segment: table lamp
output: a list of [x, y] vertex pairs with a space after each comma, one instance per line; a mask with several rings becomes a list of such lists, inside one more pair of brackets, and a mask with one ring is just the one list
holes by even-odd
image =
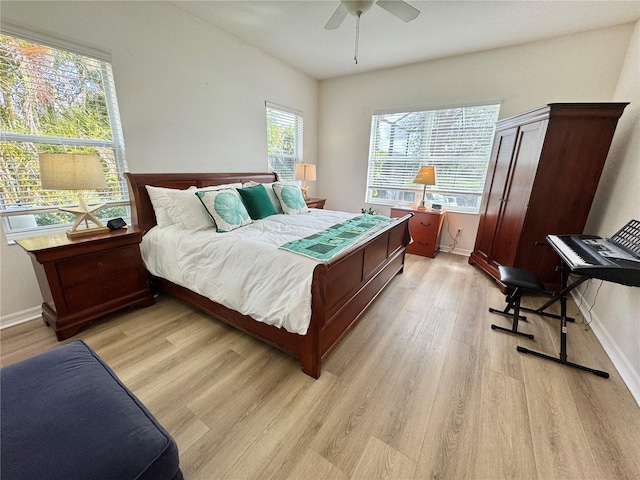
[[429, 185], [429, 186], [436, 185], [435, 166], [421, 166], [413, 182], [415, 184], [423, 184], [423, 197], [418, 209], [422, 210], [426, 209], [425, 205], [426, 191], [426, 186]]
[[316, 181], [316, 166], [313, 164], [300, 163], [296, 165], [295, 178], [297, 180], [302, 180], [303, 184], [301, 188], [302, 193], [305, 200], [309, 199], [307, 192], [309, 186], [305, 184], [308, 181]]
[[[98, 233], [109, 231], [92, 212], [104, 206], [104, 204], [87, 206], [83, 196], [82, 190], [93, 190], [107, 188], [106, 182], [99, 157], [94, 155], [74, 154], [58, 154], [40, 153], [39, 157], [41, 184], [43, 190], [79, 190], [79, 207], [58, 208], [59, 210], [75, 214], [75, 223], [66, 233], [70, 239], [78, 236]], [[84, 220], [85, 228], [77, 228]], [[89, 220], [96, 225], [92, 227], [89, 226]]]

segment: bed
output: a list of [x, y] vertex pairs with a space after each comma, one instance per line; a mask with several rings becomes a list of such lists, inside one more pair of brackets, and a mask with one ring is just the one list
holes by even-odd
[[[316, 264], [312, 271], [310, 303], [310, 320], [305, 335], [290, 332], [285, 329], [257, 321], [250, 316], [211, 300], [205, 296], [164, 278], [149, 273], [149, 282], [160, 291], [178, 298], [222, 321], [294, 356], [299, 360], [303, 372], [315, 378], [320, 377], [322, 361], [360, 317], [367, 307], [396, 275], [403, 272], [406, 246], [410, 240], [408, 225], [410, 214], [404, 217], [391, 219], [368, 238], [345, 250], [329, 260]], [[146, 186], [151, 186], [183, 190], [194, 186], [198, 188], [238, 183], [245, 184], [252, 182], [267, 184], [277, 181], [277, 176], [272, 173], [181, 173], [141, 174], [125, 173], [129, 189], [132, 209], [132, 223], [147, 233], [158, 223]]]

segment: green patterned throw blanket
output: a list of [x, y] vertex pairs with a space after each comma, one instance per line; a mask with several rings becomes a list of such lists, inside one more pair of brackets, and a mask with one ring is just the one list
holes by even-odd
[[365, 214], [332, 226], [327, 229], [307, 237], [289, 242], [279, 247], [279, 248], [303, 255], [317, 260], [324, 261], [328, 260], [356, 241], [363, 235], [379, 225], [389, 221], [389, 218], [381, 215], [373, 215]]

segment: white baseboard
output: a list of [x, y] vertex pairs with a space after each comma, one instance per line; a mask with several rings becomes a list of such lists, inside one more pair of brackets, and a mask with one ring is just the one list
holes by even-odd
[[587, 315], [590, 305], [588, 305], [586, 300], [578, 289], [574, 289], [571, 294], [575, 302], [579, 307], [580, 311], [584, 318], [591, 318], [591, 323], [589, 324], [598, 340], [611, 360], [614, 366], [639, 406], [640, 406], [640, 373], [636, 372], [624, 354], [617, 345], [603, 324], [594, 312], [592, 311]]
[[3, 329], [9, 327], [32, 320], [41, 317], [42, 311], [41, 307], [37, 306], [25, 310], [0, 317], [0, 329]]
[[439, 248], [440, 251], [468, 257], [470, 256], [472, 252], [471, 250], [456, 248], [452, 249], [451, 246], [445, 245], [440, 245]]

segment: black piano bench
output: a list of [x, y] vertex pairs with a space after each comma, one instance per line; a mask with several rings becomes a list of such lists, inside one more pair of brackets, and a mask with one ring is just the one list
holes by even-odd
[[[491, 329], [523, 336], [533, 340], [534, 335], [522, 332], [518, 330], [518, 326], [519, 320], [526, 320], [526, 317], [520, 315], [521, 307], [521, 297], [523, 291], [533, 291], [543, 293], [548, 293], [545, 286], [536, 274], [530, 271], [520, 268], [505, 266], [498, 266], [499, 272], [500, 280], [504, 285], [513, 289], [513, 293], [506, 295], [507, 307], [503, 310], [497, 310], [490, 307], [488, 312], [505, 316], [512, 318], [512, 328], [507, 328], [492, 324]], [[510, 313], [512, 309], [514, 313]]]

